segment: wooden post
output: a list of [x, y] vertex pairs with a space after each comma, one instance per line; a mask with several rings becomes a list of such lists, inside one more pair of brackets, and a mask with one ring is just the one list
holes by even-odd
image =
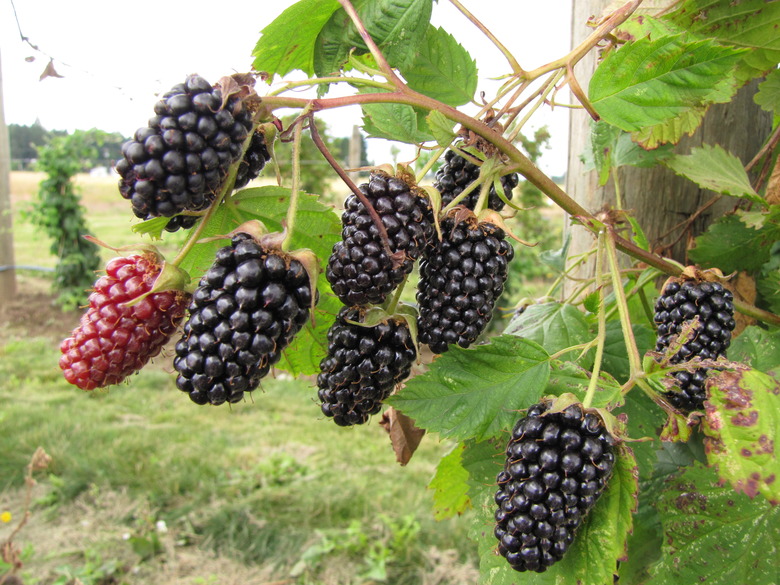
[[[714, 197], [715, 193], [703, 189], [665, 167], [643, 168], [622, 166], [619, 171], [623, 208], [631, 212], [645, 232], [651, 245], [663, 249], [665, 256], [684, 263], [691, 238], [702, 233], [713, 221], [735, 206], [736, 200], [726, 196], [709, 207], [684, 231], [675, 228]], [[741, 89], [730, 103], [711, 106], [699, 128], [691, 137], [684, 137], [676, 147], [674, 152], [689, 153], [691, 148], [705, 144], [718, 144], [747, 163], [758, 151], [771, 130], [772, 116], [758, 107], [753, 100], [757, 85], [755, 81]], [[590, 131], [590, 118], [584, 110], [573, 110], [570, 116], [568, 169], [566, 183], [566, 191], [585, 208], [594, 213], [606, 205], [615, 206], [615, 192], [612, 180], [600, 188], [596, 171], [586, 171], [580, 157], [586, 145]], [[574, 0], [572, 16], [572, 46], [579, 44], [591, 31], [585, 24], [590, 16], [598, 16], [615, 3], [604, 0]], [[580, 254], [591, 248], [595, 236], [580, 226], [566, 226], [572, 237], [570, 255]], [[576, 76], [583, 89], [587, 87], [596, 65], [596, 51], [592, 52], [575, 67]], [[592, 275], [593, 264], [574, 275], [581, 278]]]
[[[361, 166], [362, 156], [362, 137], [360, 132], [360, 128], [358, 125], [354, 125], [352, 135], [349, 144], [349, 157], [348, 164], [350, 169], [355, 169]], [[350, 172], [350, 177], [353, 181], [357, 181], [359, 173], [355, 171]]]
[[[7, 128], [4, 117], [2, 71], [0, 64], [0, 266], [14, 266], [14, 260], [11, 205], [10, 200], [10, 146]], [[16, 295], [16, 280], [15, 269], [0, 269], [0, 306], [6, 303]]]

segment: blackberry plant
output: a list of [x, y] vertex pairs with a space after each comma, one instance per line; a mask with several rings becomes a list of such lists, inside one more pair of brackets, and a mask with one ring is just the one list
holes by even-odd
[[112, 259], [105, 267], [105, 275], [98, 279], [89, 298], [89, 307], [82, 317], [79, 325], [60, 346], [62, 354], [59, 364], [67, 381], [84, 390], [91, 390], [120, 383], [130, 375], [142, 369], [147, 362], [158, 354], [174, 333], [183, 317], [189, 295], [176, 286], [181, 286], [181, 275], [171, 266], [165, 272], [166, 278], [160, 278], [163, 268], [159, 256], [152, 251], [144, 254]]
[[234, 403], [243, 399], [244, 393], [253, 391], [281, 358], [281, 354], [309, 318], [311, 306], [317, 294], [312, 291], [310, 274], [301, 261], [282, 251], [257, 240], [249, 233], [240, 231], [231, 237], [231, 244], [218, 250], [214, 263], [201, 279], [192, 297], [182, 336], [176, 345], [173, 365], [178, 373], [175, 385], [196, 403], [218, 405], [225, 402]]
[[577, 530], [604, 490], [611, 476], [615, 461], [615, 439], [606, 431], [603, 421], [597, 412], [583, 410], [582, 404], [572, 404], [560, 411], [553, 411], [551, 401], [533, 405], [515, 425], [506, 452], [506, 463], [496, 479], [498, 486], [494, 499], [498, 508], [495, 513], [496, 525], [494, 533], [499, 542], [498, 551], [516, 571], [542, 572], [563, 558], [574, 540]]
[[409, 376], [412, 365], [417, 355], [416, 346], [407, 321], [408, 316], [390, 316], [384, 313], [358, 306], [342, 308], [327, 334], [328, 342], [327, 356], [320, 362], [320, 373], [317, 378], [318, 394], [323, 414], [332, 418], [337, 425], [346, 426], [365, 423], [371, 415], [377, 414], [381, 409], [383, 401], [390, 395], [395, 387]]
[[[352, 429], [356, 434], [387, 428], [398, 460], [406, 465], [422, 435], [435, 435], [451, 444], [431, 483], [437, 519], [471, 513], [482, 581], [503, 584], [538, 581], [592, 585], [685, 584], [720, 578], [725, 584], [749, 574], [755, 585], [774, 585], [777, 567], [766, 551], [779, 539], [780, 470], [773, 450], [780, 407], [777, 284], [777, 135], [740, 159], [720, 145], [704, 145], [682, 155], [668, 145], [694, 130], [710, 104], [725, 102], [750, 78], [761, 84], [754, 101], [777, 114], [777, 52], [772, 44], [777, 2], [705, 3], [687, 0], [635, 16], [640, 2], [631, 0], [592, 24], [586, 39], [561, 58], [531, 70], [459, 1], [450, 3], [494, 43], [508, 65], [494, 96], [482, 89], [475, 61], [450, 33], [429, 23], [436, 4], [427, 0], [300, 1], [281, 13], [256, 43], [252, 70], [272, 86], [260, 97], [242, 74], [213, 86], [194, 76], [162, 98], [152, 121], [129, 142], [119, 163], [120, 188], [138, 216], [170, 218], [168, 229], [192, 224], [171, 264], [191, 277], [189, 316], [175, 350], [176, 385], [198, 403], [236, 403], [275, 367], [316, 382], [322, 413], [341, 425], [358, 425], [387, 404], [381, 424]], [[625, 204], [625, 166], [650, 167], [661, 164], [705, 189], [736, 198], [730, 213], [694, 240], [688, 254], [697, 267], [734, 275], [733, 296], [686, 278], [665, 290], [653, 316], [659, 276], [687, 276], [681, 265], [664, 257]], [[521, 209], [535, 204], [515, 191], [515, 173], [559, 207], [576, 229], [596, 237], [592, 248], [546, 250], [539, 256], [558, 276], [544, 294], [486, 332], [514, 253], [506, 235], [525, 234], [522, 223], [535, 220]], [[522, 137], [534, 112], [548, 105], [566, 108], [557, 95], [567, 84], [580, 109], [595, 119], [582, 161], [594, 171], [592, 184], [612, 181], [618, 205], [593, 212], [576, 201], [536, 164]], [[424, 162], [414, 177], [414, 161], [372, 169], [368, 182], [358, 188], [316, 129], [321, 111], [360, 106], [365, 135], [414, 145]], [[335, 210], [325, 204], [341, 200], [336, 182], [328, 195], [302, 192], [302, 137], [305, 131], [351, 195]], [[255, 128], [273, 129], [263, 135], [267, 154], [278, 152], [273, 142], [290, 144], [291, 180], [242, 190], [267, 157]], [[395, 307], [416, 278], [419, 319], [397, 319]], [[599, 63], [587, 89], [577, 80], [580, 60], [596, 49]], [[703, 384], [699, 371], [728, 348], [732, 361], [720, 360]], [[162, 237], [161, 221], [141, 221], [136, 231]], [[241, 227], [259, 221], [272, 233], [260, 240]], [[443, 166], [432, 185], [426, 185], [426, 173], [443, 157]], [[732, 307], [752, 323], [733, 330]], [[651, 193], [658, 209], [676, 193]], [[507, 200], [491, 198], [490, 188], [499, 185]], [[710, 208], [702, 207], [685, 225], [686, 230]], [[416, 353], [420, 362], [413, 375], [407, 368]], [[682, 391], [670, 394], [669, 376]], [[299, 91], [316, 87], [316, 98]]]
[[[444, 155], [444, 162], [437, 171], [434, 186], [441, 194], [442, 206], [448, 205], [467, 188], [479, 178], [481, 168], [453, 150], [448, 150]], [[504, 196], [507, 200], [511, 200], [513, 196], [513, 189], [518, 186], [520, 180], [516, 172], [499, 177]], [[497, 192], [495, 185], [491, 185], [489, 189], [487, 208], [500, 212], [505, 206], [505, 202]], [[474, 211], [480, 196], [480, 189], [475, 189], [458, 203]]]
[[[657, 326], [656, 351], [663, 352], [669, 348], [683, 331], [685, 325], [694, 325], [689, 338], [669, 359], [670, 364], [676, 364], [696, 358], [713, 360], [726, 355], [736, 323], [734, 317], [733, 294], [720, 283], [674, 278], [668, 280], [655, 305], [654, 321]], [[664, 393], [671, 404], [685, 413], [703, 409], [706, 397], [705, 384], [707, 376], [707, 368], [696, 368], [691, 371], [686, 370], [675, 372], [673, 376], [679, 389]]]
[[[137, 130], [133, 138], [122, 146], [123, 158], [118, 161], [115, 167], [121, 178], [119, 185], [120, 195], [131, 201], [134, 214], [139, 218], [172, 217], [166, 226], [168, 231], [191, 227], [199, 218], [195, 215], [178, 215], [184, 212], [197, 212], [206, 209], [214, 199], [226, 180], [230, 166], [244, 155], [243, 143], [253, 128], [252, 114], [239, 95], [232, 95], [229, 90], [214, 86], [198, 75], [189, 75], [185, 81], [171, 88], [154, 106], [154, 116], [150, 118], [147, 126]], [[263, 157], [262, 148], [257, 143], [249, 152], [249, 159], [258, 157], [255, 162], [247, 160], [247, 177], [252, 166], [259, 171], [258, 162]], [[253, 142], [258, 142], [253, 133]]]
[[442, 239], [431, 252], [427, 253], [421, 263], [417, 297], [420, 306], [418, 324], [420, 342], [428, 345], [434, 353], [444, 353], [451, 344], [468, 347], [475, 342], [492, 317], [495, 303], [501, 294], [507, 277], [507, 266], [514, 254], [513, 248], [505, 238], [504, 230], [488, 220], [480, 222], [473, 213], [457, 206], [441, 220]]
[[329, 259], [326, 274], [334, 292], [345, 305], [379, 304], [402, 282], [411, 271], [415, 261], [435, 237], [431, 204], [424, 193], [409, 185], [403, 178], [391, 177], [381, 172], [373, 172], [368, 183], [359, 186], [365, 202], [353, 194], [345, 202], [342, 217], [342, 240], [335, 245]]

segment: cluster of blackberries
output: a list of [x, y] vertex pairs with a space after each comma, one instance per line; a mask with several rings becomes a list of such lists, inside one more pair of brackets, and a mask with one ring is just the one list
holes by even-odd
[[178, 372], [177, 387], [188, 394], [197, 404], [233, 402], [240, 401], [245, 393], [253, 390], [281, 357], [281, 353], [308, 319], [313, 298], [309, 275], [301, 262], [278, 250], [265, 249], [249, 234], [239, 233], [232, 237], [231, 244], [218, 250], [214, 263], [201, 279], [192, 297], [183, 335], [176, 345], [174, 367]]
[[505, 231], [490, 222], [479, 222], [474, 214], [456, 207], [441, 222], [442, 239], [421, 261], [417, 298], [419, 305], [418, 325], [420, 342], [427, 344], [434, 353], [444, 353], [453, 343], [466, 348], [477, 339], [491, 319], [495, 303], [501, 294], [508, 274], [508, 264], [514, 256], [514, 249], [505, 238]]
[[361, 307], [343, 307], [328, 334], [328, 354], [320, 363], [320, 373], [317, 380], [322, 412], [340, 426], [346, 426], [365, 423], [370, 416], [379, 412], [383, 401], [388, 397], [396, 385], [408, 377], [416, 354], [415, 344], [406, 321], [402, 319], [387, 318], [376, 325], [363, 325], [366, 309]]
[[176, 215], [186, 211], [199, 211], [208, 207], [226, 178], [230, 165], [242, 156], [244, 142], [253, 126], [251, 114], [239, 96], [224, 97], [221, 88], [214, 88], [201, 76], [191, 75], [182, 83], [175, 86], [156, 103], [153, 116], [146, 127], [138, 129], [133, 138], [122, 146], [123, 158], [116, 163], [116, 169], [120, 176], [120, 194], [131, 202], [135, 215], [140, 218], [171, 217], [166, 227], [169, 231], [193, 226], [197, 216]]
[[615, 459], [615, 440], [604, 427], [601, 417], [594, 412], [584, 411], [581, 404], [573, 404], [559, 412], [549, 412], [550, 404], [544, 402], [530, 407], [526, 416], [516, 423], [506, 450], [505, 468], [497, 475], [498, 488], [494, 498], [498, 508], [495, 513], [496, 526], [494, 533], [499, 542], [498, 550], [515, 570], [542, 572], [562, 558], [573, 541], [577, 529], [604, 490], [613, 470]]
[[[670, 359], [670, 363], [676, 364], [698, 357], [704, 359], [714, 359], [725, 355], [731, 341], [731, 333], [735, 327], [733, 297], [732, 293], [717, 282], [680, 281], [676, 279], [667, 283], [655, 305], [654, 321], [657, 326], [657, 336], [656, 351], [664, 352], [681, 332], [684, 325], [698, 317], [698, 323], [691, 336]], [[680, 390], [666, 393], [666, 397], [673, 406], [686, 413], [702, 409], [706, 398], [705, 383], [707, 372], [706, 368], [698, 368], [693, 371], [682, 371], [673, 373]]]
[[181, 291], [169, 290], [150, 293], [161, 270], [159, 263], [150, 255], [134, 255], [112, 259], [106, 266], [106, 274], [98, 279], [89, 298], [89, 307], [82, 317], [79, 325], [60, 346], [62, 354], [59, 364], [67, 381], [85, 391], [120, 383], [128, 376], [140, 370], [152, 357], [156, 356], [175, 331], [183, 317], [188, 296]]
[[[403, 180], [378, 172], [373, 172], [368, 183], [362, 184], [359, 188], [378, 215], [386, 232], [389, 245], [389, 255], [385, 247], [375, 220], [358, 197], [353, 194], [346, 199], [342, 219], [342, 240], [335, 245], [329, 259], [326, 276], [334, 292], [345, 305], [379, 304], [398, 286], [411, 271], [415, 261], [435, 236], [431, 206], [426, 196], [414, 190]], [[394, 264], [391, 254], [402, 257]]]
[[[479, 178], [480, 167], [473, 163], [468, 161], [453, 150], [447, 150], [444, 155], [445, 161], [437, 171], [434, 186], [440, 193], [443, 207], [451, 202], [471, 184]], [[511, 200], [513, 196], [513, 189], [520, 183], [517, 173], [511, 173], [500, 178], [506, 199]], [[495, 186], [491, 186], [488, 194], [487, 208], [500, 212], [506, 204], [496, 191]], [[480, 195], [480, 189], [476, 189], [459, 202], [459, 204], [474, 210]]]

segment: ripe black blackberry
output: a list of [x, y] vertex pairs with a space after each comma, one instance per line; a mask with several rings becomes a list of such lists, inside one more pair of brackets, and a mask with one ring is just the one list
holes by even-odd
[[[434, 186], [441, 193], [442, 207], [446, 206], [466, 188], [478, 178], [480, 173], [480, 167], [462, 157], [453, 150], [447, 150], [444, 155], [445, 161], [437, 171]], [[519, 178], [516, 172], [501, 177], [500, 181], [507, 199], [511, 200], [513, 196], [513, 190], [519, 183]], [[491, 186], [489, 191], [487, 207], [498, 212], [504, 208], [505, 203], [496, 191], [495, 186]], [[481, 190], [477, 188], [458, 203], [474, 211]]]
[[174, 367], [178, 372], [176, 386], [198, 404], [233, 402], [240, 401], [245, 393], [253, 390], [281, 357], [281, 353], [309, 318], [312, 296], [309, 275], [300, 261], [279, 250], [267, 249], [246, 232], [232, 236], [231, 244], [218, 250], [214, 263], [201, 279], [188, 308], [189, 315], [184, 327], [183, 335], [175, 347]]
[[267, 147], [264, 134], [260, 130], [256, 130], [253, 134], [249, 145], [237, 170], [234, 188], [238, 189], [243, 187], [258, 176], [271, 157]]
[[[704, 359], [715, 359], [725, 355], [731, 341], [731, 334], [735, 326], [733, 300], [733, 294], [717, 282], [702, 282], [694, 280], [683, 280], [674, 278], [668, 281], [655, 305], [654, 321], [657, 326], [657, 336], [656, 351], [663, 352], [669, 347], [675, 337], [681, 333], [684, 323], [689, 323], [698, 315], [699, 321], [690, 339], [669, 359], [672, 365], [698, 357]], [[664, 394], [671, 404], [686, 414], [696, 410], [702, 410], [706, 399], [705, 384], [707, 373], [705, 367], [691, 371], [682, 371], [673, 373], [680, 392], [672, 391]]]
[[416, 355], [415, 344], [406, 321], [401, 318], [388, 318], [372, 326], [353, 324], [365, 322], [366, 310], [362, 307], [343, 307], [328, 332], [328, 354], [320, 363], [320, 373], [317, 380], [322, 412], [340, 426], [347, 426], [366, 423], [370, 415], [380, 412], [383, 401], [391, 394], [395, 386], [407, 378]]
[[495, 513], [496, 526], [494, 533], [499, 542], [498, 551], [515, 570], [542, 572], [562, 558], [574, 540], [577, 529], [604, 490], [613, 471], [615, 441], [605, 428], [600, 416], [576, 403], [559, 412], [550, 412], [551, 402], [543, 402], [529, 408], [527, 415], [516, 423], [506, 450], [505, 468], [497, 475], [498, 488], [494, 498], [498, 508]]
[[381, 219], [387, 234], [391, 254], [399, 253], [403, 257], [399, 266], [394, 267], [392, 259], [386, 252], [378, 229], [363, 203], [353, 194], [346, 199], [342, 216], [342, 241], [336, 243], [329, 259], [326, 276], [334, 292], [345, 305], [379, 304], [384, 301], [387, 295], [400, 284], [413, 267], [415, 261], [435, 237], [432, 208], [425, 193], [409, 186], [403, 179], [388, 176], [380, 172], [373, 172], [368, 183], [359, 187]]
[[119, 189], [122, 196], [131, 201], [134, 214], [141, 219], [156, 217], [178, 217], [166, 226], [169, 231], [193, 226], [198, 216], [177, 216], [184, 211], [199, 211], [208, 207], [223, 183], [231, 164], [242, 157], [242, 144], [253, 127], [252, 116], [241, 98], [236, 95], [225, 98], [221, 88], [211, 86], [203, 77], [192, 75], [168, 91], [154, 107], [155, 114], [146, 127], [138, 129], [133, 138], [122, 145], [122, 156], [115, 168], [121, 177]]
[[506, 239], [504, 230], [490, 222], [479, 222], [475, 214], [456, 206], [441, 222], [442, 241], [421, 260], [417, 297], [419, 305], [418, 334], [419, 341], [428, 345], [433, 352], [439, 354], [445, 352], [449, 345], [456, 344], [465, 348], [474, 342], [490, 321], [495, 303], [501, 294], [507, 277], [507, 268], [514, 255], [514, 250]]

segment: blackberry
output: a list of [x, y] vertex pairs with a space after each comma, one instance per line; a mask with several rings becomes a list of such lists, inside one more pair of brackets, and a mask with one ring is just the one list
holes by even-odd
[[84, 390], [90, 390], [119, 383], [128, 376], [140, 370], [150, 359], [158, 354], [174, 332], [184, 316], [187, 294], [178, 290], [165, 290], [151, 292], [162, 270], [158, 259], [149, 253], [112, 259], [106, 266], [106, 274], [98, 279], [89, 298], [89, 307], [71, 336], [63, 341], [60, 347], [62, 355], [58, 363], [67, 381]]
[[399, 266], [393, 267], [393, 260], [386, 252], [374, 221], [361, 201], [353, 194], [346, 199], [342, 216], [342, 241], [335, 243], [325, 272], [334, 292], [345, 305], [380, 304], [387, 295], [403, 281], [424, 249], [435, 237], [432, 208], [427, 197], [423, 192], [410, 187], [404, 180], [373, 171], [368, 182], [359, 187], [380, 217], [388, 236], [391, 253], [403, 256]]
[[[442, 207], [446, 206], [466, 188], [478, 178], [480, 173], [480, 167], [462, 157], [453, 150], [447, 150], [444, 155], [445, 161], [437, 171], [435, 176], [434, 187], [440, 192], [442, 200]], [[519, 178], [516, 172], [501, 177], [500, 181], [507, 199], [511, 200], [513, 196], [513, 190], [519, 183]], [[489, 191], [487, 207], [498, 212], [504, 208], [505, 203], [496, 191], [495, 186], [491, 186]], [[474, 210], [480, 195], [480, 189], [476, 189], [458, 203], [473, 210]]]
[[266, 144], [264, 135], [260, 130], [256, 130], [253, 134], [249, 145], [237, 170], [234, 188], [238, 189], [243, 187], [258, 176], [271, 157]]
[[[691, 337], [669, 360], [672, 365], [698, 357], [704, 359], [715, 359], [725, 355], [731, 341], [731, 334], [735, 326], [733, 299], [732, 293], [717, 282], [702, 282], [691, 280], [669, 279], [655, 305], [654, 321], [657, 326], [657, 336], [656, 351], [663, 352], [681, 332], [683, 325], [698, 317], [699, 321]], [[707, 368], [698, 368], [693, 371], [681, 371], [673, 374], [680, 389], [663, 394], [671, 404], [686, 414], [703, 408], [706, 397], [705, 384]]]
[[542, 572], [562, 558], [574, 540], [577, 529], [604, 490], [613, 471], [615, 439], [605, 430], [601, 417], [594, 412], [585, 411], [581, 404], [573, 404], [558, 412], [549, 412], [551, 403], [543, 402], [530, 407], [526, 415], [516, 423], [506, 450], [506, 463], [497, 477], [498, 488], [495, 495], [496, 510], [494, 535], [499, 540], [498, 551], [515, 570]]
[[[119, 189], [122, 196], [131, 201], [134, 214], [139, 218], [172, 217], [184, 211], [201, 211], [209, 206], [223, 183], [231, 164], [241, 158], [243, 143], [253, 126], [252, 116], [240, 97], [233, 95], [226, 98], [219, 87], [213, 88], [202, 76], [190, 75], [184, 82], [175, 86], [156, 103], [153, 116], [146, 127], [137, 130], [133, 138], [122, 145], [122, 158], [114, 165], [120, 177]], [[170, 231], [193, 226], [198, 216], [180, 216], [165, 227]]]
[[281, 354], [308, 319], [312, 300], [312, 292], [308, 272], [300, 261], [279, 250], [266, 249], [248, 233], [238, 233], [232, 237], [231, 244], [218, 250], [214, 263], [201, 279], [188, 308], [189, 314], [182, 337], [175, 346], [174, 368], [178, 371], [176, 385], [198, 404], [235, 403], [257, 387], [260, 381], [281, 358]]
[[495, 303], [501, 294], [507, 277], [507, 267], [514, 255], [514, 251], [501, 228], [489, 222], [479, 222], [473, 213], [466, 211], [465, 218], [463, 208], [455, 207], [441, 222], [442, 240], [431, 253], [427, 254], [420, 263], [420, 278], [418, 284], [417, 300], [419, 304], [418, 335], [419, 341], [428, 345], [433, 352], [439, 354], [445, 352], [449, 345], [456, 344], [464, 348], [470, 346], [478, 337], [490, 321]]
[[361, 307], [343, 307], [328, 332], [328, 354], [320, 363], [320, 373], [317, 380], [322, 412], [341, 426], [346, 426], [365, 423], [371, 415], [381, 411], [382, 401], [390, 395], [396, 385], [408, 377], [413, 362], [416, 358], [416, 348], [407, 322], [403, 319], [388, 318], [373, 326], [353, 324], [365, 322], [366, 310]]

